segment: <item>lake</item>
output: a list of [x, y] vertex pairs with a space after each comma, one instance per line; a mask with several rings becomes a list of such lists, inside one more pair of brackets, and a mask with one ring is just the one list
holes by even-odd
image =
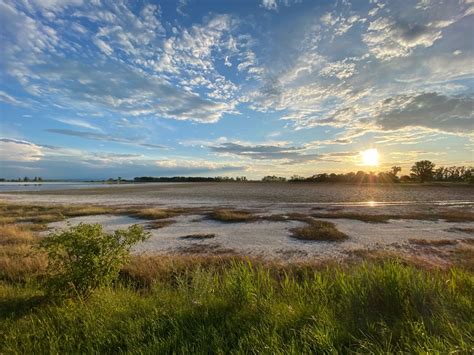
[[228, 205], [236, 207], [244, 207], [324, 205], [361, 206], [372, 207], [376, 206], [433, 205], [457, 205], [474, 206], [474, 186], [464, 185], [431, 185], [409, 184], [359, 185], [314, 183], [163, 183], [129, 184], [59, 183], [46, 183], [39, 186], [0, 186], [4, 199], [46, 202], [114, 204], [148, 204], [190, 206], [209, 206]]

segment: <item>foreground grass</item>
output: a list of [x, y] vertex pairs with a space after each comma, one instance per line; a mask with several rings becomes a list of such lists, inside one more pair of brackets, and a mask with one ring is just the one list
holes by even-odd
[[474, 283], [472, 274], [458, 269], [426, 271], [395, 261], [376, 263], [364, 263], [351, 267], [315, 268], [308, 266], [281, 267], [276, 265], [254, 264], [240, 260], [220, 260], [216, 258], [206, 262], [204, 258], [190, 263], [167, 259], [153, 263], [156, 273], [153, 282], [139, 285], [131, 273], [113, 288], [102, 289], [86, 302], [49, 303], [42, 298], [42, 293], [35, 283], [20, 284], [0, 283], [0, 347], [0, 353], [113, 353], [121, 352], [140, 353], [239, 353], [303, 353], [346, 352], [382, 353], [402, 351], [412, 353], [431, 352], [472, 352], [474, 345], [473, 305]]

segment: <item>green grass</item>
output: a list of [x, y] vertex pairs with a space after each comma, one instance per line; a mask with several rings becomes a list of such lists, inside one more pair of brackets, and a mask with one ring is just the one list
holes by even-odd
[[129, 279], [118, 284], [113, 288], [100, 289], [87, 303], [69, 301], [59, 304], [48, 303], [35, 283], [19, 284], [0, 283], [0, 353], [271, 353], [284, 354], [349, 352], [378, 353], [404, 352], [411, 353], [471, 353], [474, 346], [474, 313], [473, 308], [474, 280], [472, 274], [458, 269], [428, 271], [393, 261], [365, 263], [350, 267], [337, 267], [318, 269], [305, 265], [286, 267], [241, 261], [221, 263], [192, 263], [182, 268], [167, 269], [163, 265], [159, 268], [164, 274], [145, 288], [139, 288]]

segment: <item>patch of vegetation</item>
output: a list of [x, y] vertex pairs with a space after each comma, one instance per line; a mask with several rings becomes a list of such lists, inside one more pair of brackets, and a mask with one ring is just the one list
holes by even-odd
[[165, 219], [173, 217], [177, 215], [179, 213], [175, 211], [175, 210], [163, 208], [147, 208], [143, 209], [140, 209], [128, 211], [125, 213], [133, 215], [134, 217], [153, 220]]
[[182, 239], [208, 239], [215, 238], [216, 236], [215, 234], [211, 233], [209, 234], [192, 234], [179, 237]]
[[388, 215], [374, 214], [364, 214], [348, 212], [339, 212], [335, 213], [313, 213], [310, 215], [316, 218], [339, 219], [348, 219], [357, 220], [369, 223], [386, 223], [393, 217]]
[[241, 210], [225, 209], [217, 209], [213, 211], [213, 212], [209, 214], [209, 218], [217, 221], [230, 223], [234, 222], [246, 222], [253, 221], [257, 219], [255, 215], [248, 211]]
[[234, 250], [230, 248], [223, 248], [219, 243], [208, 244], [192, 243], [194, 244], [184, 246], [179, 248], [179, 252], [186, 254], [193, 254], [200, 255], [198, 254], [211, 255], [226, 255], [235, 254]]
[[291, 237], [301, 240], [316, 241], [327, 241], [336, 242], [343, 241], [349, 238], [348, 236], [337, 229], [334, 223], [325, 221], [311, 220], [308, 225], [300, 228], [295, 228], [291, 230], [292, 234]]
[[168, 226], [176, 222], [172, 220], [155, 220], [147, 223], [146, 222], [145, 228], [148, 229], [160, 229]]
[[474, 234], [474, 228], [467, 228], [457, 227], [453, 227], [448, 229], [449, 232], [458, 232], [470, 234]]
[[131, 247], [137, 243], [146, 240], [149, 236], [141, 226], [134, 225], [125, 230], [117, 230], [112, 234], [104, 232], [101, 224], [79, 224], [79, 225], [57, 233], [52, 234], [40, 241], [40, 247], [48, 255], [48, 276], [46, 286], [49, 295], [54, 297], [63, 296], [78, 296], [83, 298], [89, 296], [91, 292], [99, 287], [110, 284], [117, 278], [121, 268], [128, 260]]
[[456, 245], [458, 242], [455, 240], [446, 239], [436, 240], [416, 239], [411, 239], [408, 241], [412, 244], [414, 244], [422, 246], [441, 246]]
[[274, 214], [272, 215], [262, 216], [260, 217], [262, 220], [276, 222], [286, 222], [290, 220], [287, 215], [281, 214]]
[[140, 353], [406, 353], [470, 353], [474, 344], [472, 336], [474, 311], [472, 302], [473, 280], [471, 273], [455, 268], [446, 271], [421, 269], [393, 260], [375, 263], [361, 263], [350, 267], [336, 266], [315, 269], [307, 265], [295, 265], [283, 267], [277, 265], [213, 258], [207, 264], [202, 257], [181, 261], [171, 258], [156, 258], [155, 271], [157, 275], [164, 275], [145, 291], [137, 289], [138, 285], [123, 283], [99, 289], [85, 302], [50, 303], [37, 301], [44, 293], [33, 283], [20, 285], [0, 283], [1, 308], [0, 337], [0, 353], [113, 353], [117, 351]]
[[398, 220], [402, 219], [411, 220], [431, 220], [436, 221], [442, 219], [448, 222], [470, 222], [474, 221], [474, 213], [468, 211], [458, 210], [447, 210], [449, 211], [444, 211], [429, 213], [422, 213], [416, 212], [408, 214], [365, 214], [349, 212], [325, 213], [313, 213], [310, 215], [316, 218], [337, 219], [348, 219], [357, 220], [369, 223], [386, 223], [390, 220]]
[[37, 240], [32, 233], [30, 229], [30, 225], [20, 225], [9, 224], [5, 225], [0, 225], [0, 280], [15, 281], [19, 281], [34, 277], [43, 273], [46, 268], [46, 256], [38, 252], [34, 249]]

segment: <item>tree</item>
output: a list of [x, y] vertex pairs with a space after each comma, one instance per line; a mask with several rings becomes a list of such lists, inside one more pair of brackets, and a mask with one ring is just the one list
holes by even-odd
[[424, 181], [431, 180], [433, 177], [433, 171], [435, 167], [435, 164], [428, 160], [422, 160], [424, 161], [419, 161], [414, 164], [411, 168], [412, 175], [419, 179], [419, 180], [422, 184]]
[[391, 173], [396, 177], [399, 172], [401, 172], [401, 170], [402, 170], [400, 166], [393, 166], [391, 169]]

